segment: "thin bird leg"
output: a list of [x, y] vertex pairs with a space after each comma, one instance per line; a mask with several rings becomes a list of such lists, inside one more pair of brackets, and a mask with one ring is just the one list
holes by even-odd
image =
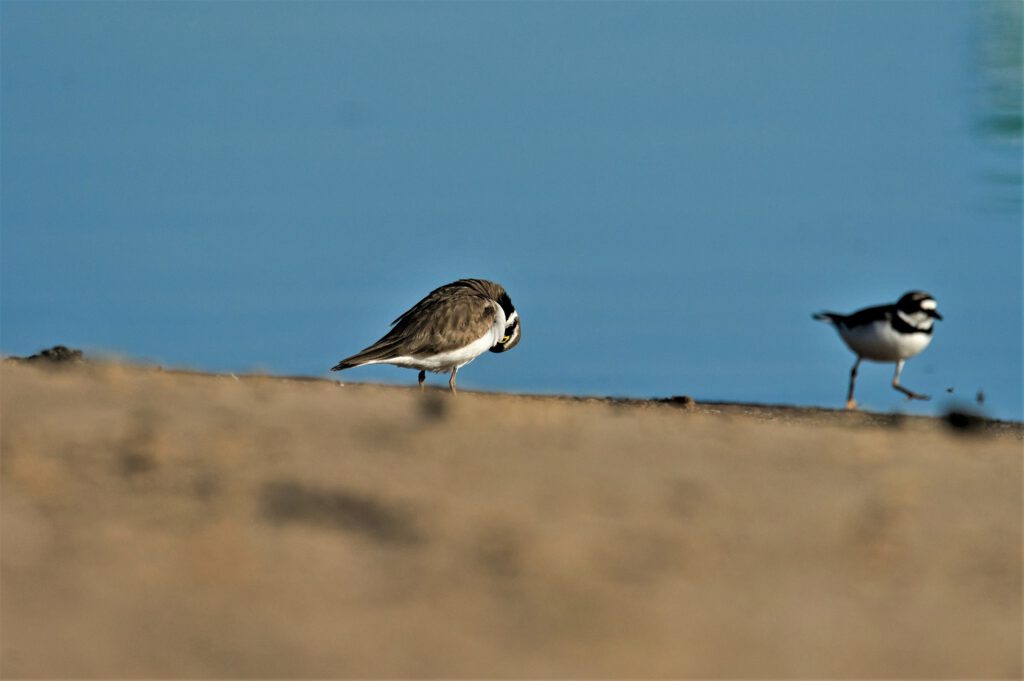
[[418, 384], [421, 392], [425, 391], [424, 390], [424, 384], [426, 376], [425, 370], [421, 370], [418, 375]]
[[857, 404], [854, 398], [854, 389], [858, 368], [863, 358], [858, 357], [850, 372], [850, 378], [847, 402], [846, 403], [846, 408], [852, 410], [857, 410]]
[[892, 382], [892, 387], [906, 395], [911, 400], [915, 399], [922, 400], [929, 400], [931, 396], [916, 393], [904, 387], [899, 383], [899, 379], [906, 360], [899, 360], [896, 365], [896, 370]]
[[452, 369], [451, 375], [449, 381], [450, 391], [453, 395], [457, 395], [456, 384], [456, 376], [458, 369], [457, 367]]

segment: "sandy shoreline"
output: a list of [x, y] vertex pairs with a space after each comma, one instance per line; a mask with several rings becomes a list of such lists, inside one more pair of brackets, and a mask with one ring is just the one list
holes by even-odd
[[455, 400], [440, 392], [309, 379], [206, 375], [108, 364], [53, 370], [4, 364], [0, 371], [2, 430], [2, 677], [14, 677], [752, 677], [1021, 677], [1021, 424], [989, 421], [955, 430], [941, 419], [764, 406], [463, 393]]
[[[991, 418], [971, 407], [964, 410], [953, 409], [942, 416], [907, 414], [898, 411], [882, 412], [867, 410], [850, 411], [842, 408], [784, 404], [697, 399], [688, 395], [676, 395], [668, 397], [635, 397], [559, 394], [528, 394], [482, 391], [460, 388], [459, 394], [513, 398], [526, 400], [568, 402], [642, 408], [670, 407], [708, 415], [728, 415], [754, 418], [763, 421], [828, 423], [833, 425], [901, 427], [912, 423], [937, 425], [945, 424], [953, 433], [1003, 435], [1024, 439], [1024, 421]], [[324, 383], [343, 387], [406, 391], [414, 387], [411, 381], [408, 385], [339, 380], [317, 376], [252, 373], [218, 373], [143, 365], [127, 365], [143, 371], [153, 371], [174, 375], [230, 379], [238, 381], [268, 381], [306, 383]], [[432, 384], [425, 389], [429, 395], [447, 396], [448, 388]]]

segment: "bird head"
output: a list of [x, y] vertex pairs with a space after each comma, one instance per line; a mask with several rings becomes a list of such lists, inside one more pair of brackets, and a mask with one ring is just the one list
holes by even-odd
[[506, 320], [503, 337], [490, 349], [491, 352], [500, 353], [511, 349], [519, 343], [521, 337], [520, 332], [520, 322], [518, 313], [512, 303], [508, 294], [502, 291], [497, 300], [505, 315]]
[[937, 309], [937, 304], [933, 296], [923, 291], [912, 291], [903, 295], [896, 304], [897, 313], [906, 321], [914, 327], [924, 329], [930, 328], [933, 324], [933, 320], [943, 320]]

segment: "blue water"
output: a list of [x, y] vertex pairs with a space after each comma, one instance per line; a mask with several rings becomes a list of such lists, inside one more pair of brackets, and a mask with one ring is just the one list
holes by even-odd
[[[58, 343], [171, 365], [222, 371], [258, 370], [316, 375], [384, 334], [390, 321], [435, 286], [467, 275], [504, 283], [523, 317], [523, 341], [512, 353], [483, 356], [459, 373], [462, 388], [633, 396], [692, 395], [699, 398], [840, 406], [853, 358], [830, 329], [809, 319], [814, 310], [845, 311], [894, 300], [909, 288], [931, 291], [945, 316], [928, 351], [906, 365], [904, 384], [938, 396], [932, 403], [908, 404], [890, 387], [891, 365], [865, 365], [857, 396], [869, 408], [930, 414], [983, 388], [990, 416], [1022, 418], [1022, 256], [1019, 134], [989, 135], [991, 18], [969, 2], [381, 3], [5, 2], [2, 11], [2, 226], [0, 233], [0, 350], [17, 355]], [[414, 384], [412, 371], [376, 366], [346, 372], [345, 379]]]

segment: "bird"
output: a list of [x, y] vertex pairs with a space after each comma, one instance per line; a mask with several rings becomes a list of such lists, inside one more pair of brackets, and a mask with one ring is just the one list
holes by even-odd
[[458, 370], [486, 351], [501, 353], [514, 348], [521, 340], [520, 317], [508, 294], [500, 284], [483, 279], [465, 278], [436, 288], [392, 322], [392, 329], [376, 342], [359, 352], [338, 362], [330, 371], [337, 371], [373, 364], [388, 364], [419, 370], [418, 383], [422, 391], [427, 371], [438, 373], [450, 372], [449, 387], [452, 394], [456, 394], [456, 375]]
[[851, 370], [846, 409], [858, 408], [854, 396], [854, 386], [859, 365], [864, 360], [887, 363], [894, 362], [896, 366], [891, 386], [906, 395], [908, 399], [927, 400], [931, 397], [910, 390], [900, 384], [900, 377], [906, 360], [922, 352], [932, 340], [934, 321], [944, 319], [938, 311], [936, 301], [932, 295], [923, 291], [911, 291], [906, 293], [895, 303], [864, 308], [848, 315], [831, 312], [820, 312], [812, 315], [814, 319], [832, 323], [847, 346], [856, 354], [857, 358]]

